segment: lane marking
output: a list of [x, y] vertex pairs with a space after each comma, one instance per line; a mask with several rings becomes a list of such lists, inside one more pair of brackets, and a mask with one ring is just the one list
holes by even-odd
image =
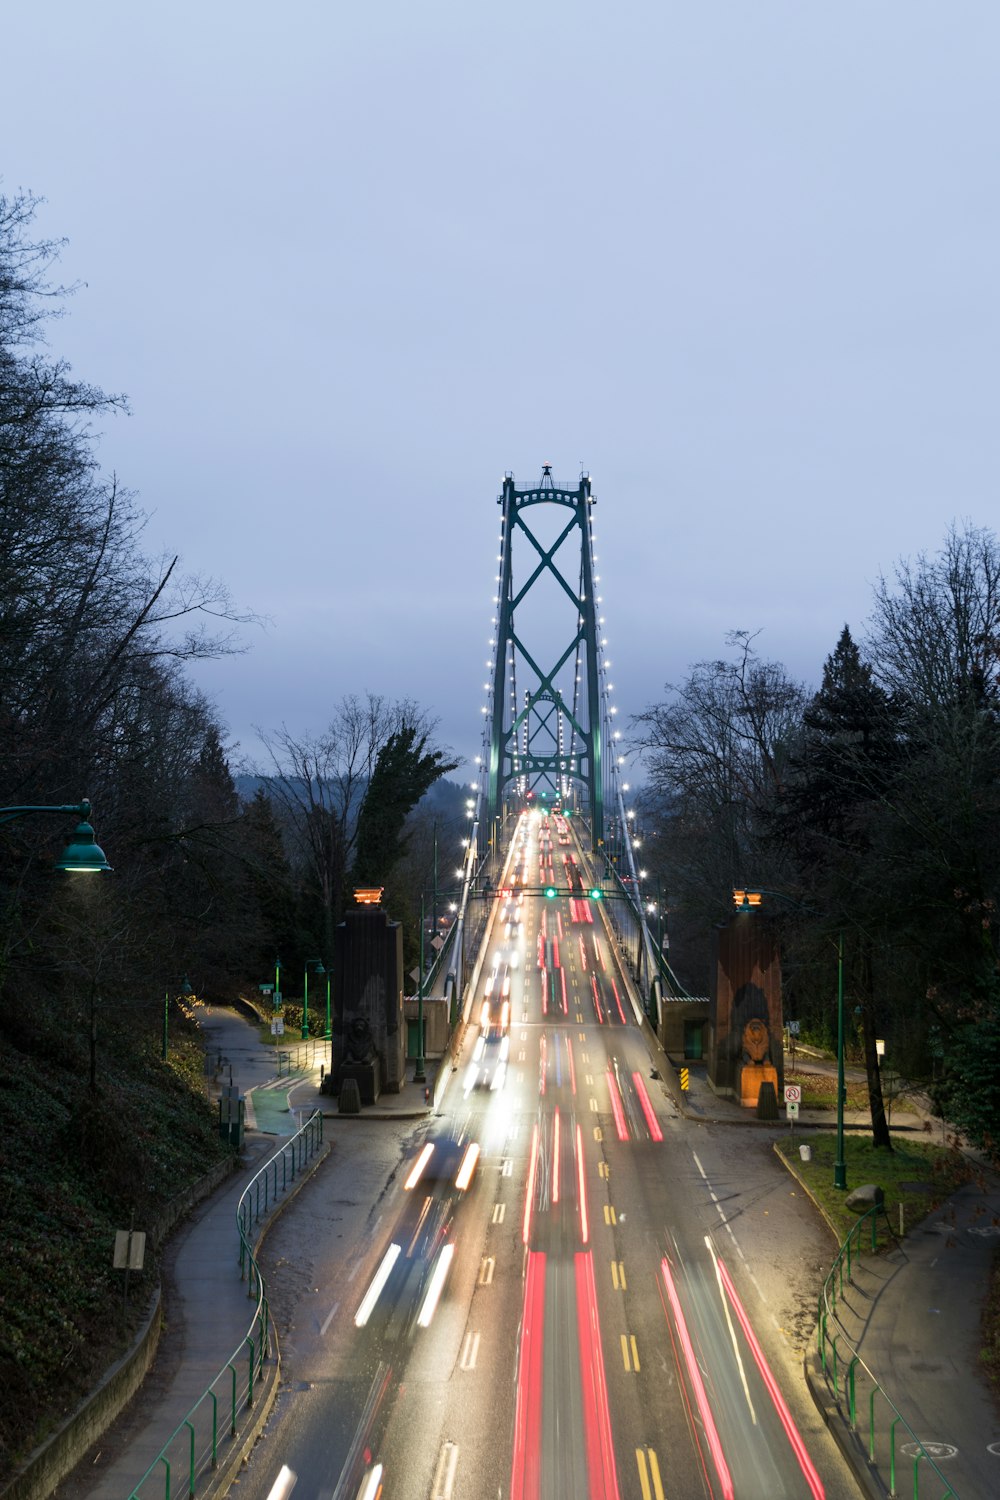
[[431, 1500], [451, 1500], [459, 1452], [457, 1444], [449, 1441], [443, 1444], [432, 1482]]
[[628, 1336], [622, 1333], [620, 1337], [624, 1368], [626, 1372], [640, 1372], [640, 1367], [635, 1335]]
[[488, 1285], [492, 1284], [495, 1268], [495, 1257], [488, 1256], [482, 1258], [478, 1282], [481, 1285]]
[[617, 1221], [614, 1207], [608, 1204], [604, 1204], [604, 1216], [606, 1225], [614, 1225]]
[[469, 1331], [466, 1336], [463, 1346], [459, 1363], [462, 1369], [471, 1371], [475, 1369], [481, 1335], [477, 1332], [473, 1333]]
[[492, 1224], [499, 1224], [503, 1222], [505, 1214], [505, 1204], [499, 1201], [494, 1207], [492, 1218]]
[[505, 1158], [502, 1163], [501, 1174], [504, 1177], [511, 1177], [513, 1170], [513, 1162], [512, 1158]]
[[642, 1500], [664, 1500], [664, 1493], [656, 1453], [651, 1447], [635, 1449]]
[[320, 1331], [321, 1337], [325, 1335], [340, 1305], [339, 1299], [333, 1306], [321, 1326]]
[[614, 1289], [623, 1291], [627, 1290], [624, 1263], [613, 1259], [611, 1263], [613, 1285]]

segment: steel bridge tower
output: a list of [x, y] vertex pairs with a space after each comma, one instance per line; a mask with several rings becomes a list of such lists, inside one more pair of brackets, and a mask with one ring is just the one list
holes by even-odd
[[[589, 475], [582, 474], [576, 489], [557, 486], [546, 463], [539, 484], [519, 491], [509, 473], [497, 502], [503, 507], [490, 692], [485, 814], [485, 829], [494, 831], [506, 805], [581, 800], [588, 818], [595, 852], [604, 843], [606, 720], [603, 702], [591, 514], [594, 501]], [[515, 552], [528, 558], [523, 574], [515, 581]]]

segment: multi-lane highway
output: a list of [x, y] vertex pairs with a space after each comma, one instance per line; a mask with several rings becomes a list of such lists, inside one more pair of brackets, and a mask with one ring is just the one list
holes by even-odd
[[[312, 1272], [332, 1310], [318, 1335], [296, 1349], [298, 1370], [239, 1487], [248, 1500], [294, 1492], [297, 1500], [415, 1500], [494, 1496], [522, 1500], [770, 1500], [779, 1497], [843, 1500], [856, 1493], [804, 1390], [727, 1204], [733, 1180], [732, 1146], [688, 1125], [657, 1080], [600, 902], [589, 898], [586, 860], [561, 817], [524, 816], [493, 916], [462, 1057], [437, 1117], [407, 1144], [402, 1165], [346, 1258], [332, 1243]], [[525, 894], [548, 886], [569, 888], [571, 897]]]

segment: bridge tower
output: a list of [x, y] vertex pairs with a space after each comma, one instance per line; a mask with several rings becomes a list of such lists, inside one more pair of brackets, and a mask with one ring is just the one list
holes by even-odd
[[501, 535], [487, 743], [485, 828], [492, 831], [507, 805], [548, 804], [577, 795], [588, 816], [595, 851], [604, 840], [606, 718], [603, 706], [591, 514], [594, 502], [589, 475], [582, 474], [575, 488], [558, 486], [546, 463], [539, 484], [520, 490], [508, 472], [498, 502], [502, 507]]

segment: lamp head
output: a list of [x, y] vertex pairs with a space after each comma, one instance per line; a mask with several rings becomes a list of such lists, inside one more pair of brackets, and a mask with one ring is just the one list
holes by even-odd
[[92, 825], [84, 820], [78, 824], [73, 838], [55, 864], [55, 868], [70, 873], [110, 873], [112, 868], [107, 861], [103, 851], [97, 843]]

